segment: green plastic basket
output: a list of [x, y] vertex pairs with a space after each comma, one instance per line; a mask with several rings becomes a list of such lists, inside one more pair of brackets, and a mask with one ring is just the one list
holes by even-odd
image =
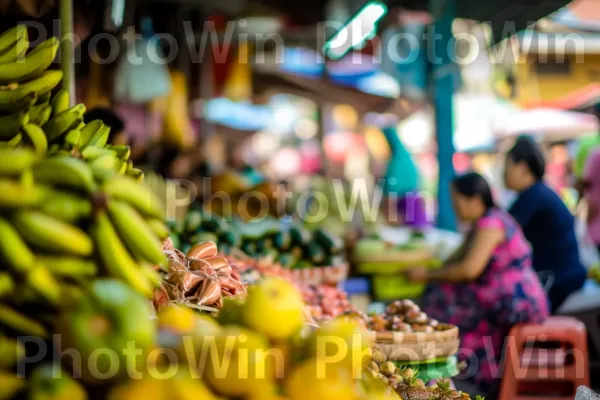
[[426, 382], [436, 380], [448, 378], [452, 378], [459, 375], [458, 362], [456, 356], [450, 356], [452, 357], [416, 362], [392, 362], [398, 367], [410, 367], [414, 369], [418, 369], [418, 377]]
[[421, 296], [426, 286], [425, 284], [418, 284], [407, 280], [404, 275], [374, 275], [372, 278], [373, 293], [376, 300], [381, 301], [392, 301], [400, 299], [413, 298], [417, 298]]
[[[415, 267], [415, 262], [367, 262], [365, 263], [361, 263], [357, 265], [357, 272], [361, 274], [368, 275], [377, 274], [375, 275], [397, 274], [408, 268]], [[432, 259], [419, 263], [419, 265], [429, 268], [440, 268], [443, 262], [437, 259]]]

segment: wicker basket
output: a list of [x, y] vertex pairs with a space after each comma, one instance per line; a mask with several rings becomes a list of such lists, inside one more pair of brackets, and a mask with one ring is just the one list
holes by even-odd
[[448, 357], [457, 353], [459, 349], [460, 342], [459, 337], [459, 329], [456, 327], [451, 329], [439, 332], [429, 333], [377, 332], [369, 332], [369, 338], [374, 346], [375, 346], [391, 361], [420, 361], [439, 358]]

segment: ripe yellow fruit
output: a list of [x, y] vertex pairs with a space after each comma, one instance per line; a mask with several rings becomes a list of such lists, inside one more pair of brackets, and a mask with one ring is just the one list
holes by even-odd
[[304, 303], [301, 295], [297, 288], [287, 281], [281, 278], [267, 278], [249, 289], [248, 296], [245, 307], [244, 320], [246, 325], [272, 339], [286, 339], [301, 329], [304, 322]]
[[351, 372], [343, 366], [338, 364], [329, 364], [323, 365], [323, 360], [314, 358], [306, 361], [297, 367], [292, 373], [286, 383], [287, 394], [291, 400], [353, 400], [358, 399], [358, 390], [352, 378]]
[[332, 362], [337, 362], [343, 364], [348, 367], [352, 367], [354, 372], [357, 373], [362, 369], [364, 359], [368, 357], [370, 352], [366, 338], [366, 333], [359, 325], [352, 321], [345, 319], [337, 319], [324, 324], [313, 333], [309, 339], [309, 352], [314, 357], [324, 358]]
[[169, 330], [179, 334], [188, 333], [192, 331], [196, 323], [196, 314], [190, 308], [173, 305], [171, 305], [159, 313], [158, 318], [159, 328]]

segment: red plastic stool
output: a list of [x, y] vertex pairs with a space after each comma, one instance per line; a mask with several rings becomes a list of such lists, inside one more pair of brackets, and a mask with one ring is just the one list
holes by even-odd
[[[581, 385], [589, 386], [587, 335], [585, 325], [576, 319], [568, 317], [550, 317], [542, 324], [524, 324], [513, 327], [507, 340], [505, 351], [505, 360], [499, 400], [573, 400], [575, 396], [577, 387]], [[556, 348], [540, 348], [541, 344], [557, 343]]]

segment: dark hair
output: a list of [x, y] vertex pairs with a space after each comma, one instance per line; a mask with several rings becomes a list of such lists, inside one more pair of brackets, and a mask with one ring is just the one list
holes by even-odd
[[106, 108], [94, 108], [87, 111], [84, 115], [84, 122], [88, 123], [94, 120], [102, 120], [105, 124], [111, 128], [111, 136], [112, 136], [123, 131], [125, 127], [124, 122], [120, 117], [111, 110]]
[[524, 162], [533, 176], [535, 177], [537, 181], [543, 179], [545, 172], [545, 167], [546, 165], [543, 153], [533, 139], [528, 136], [521, 136], [516, 141], [513, 147], [508, 151], [507, 156], [515, 163], [519, 163]]
[[496, 206], [492, 194], [491, 188], [485, 178], [479, 174], [474, 172], [470, 172], [456, 177], [452, 182], [453, 188], [459, 193], [469, 198], [480, 197], [486, 209], [487, 210]]

